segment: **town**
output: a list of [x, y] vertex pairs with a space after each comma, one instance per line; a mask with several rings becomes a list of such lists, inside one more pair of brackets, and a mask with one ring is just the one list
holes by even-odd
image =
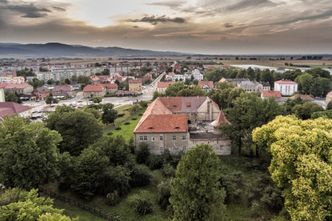
[[74, 0], [0, 0], [0, 221], [332, 221], [332, 4], [332, 0], [257, 0], [253, 1], [243, 0]]

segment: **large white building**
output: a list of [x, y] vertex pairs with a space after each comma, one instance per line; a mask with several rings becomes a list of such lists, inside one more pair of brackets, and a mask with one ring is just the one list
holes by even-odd
[[284, 96], [290, 96], [297, 92], [298, 90], [298, 84], [296, 82], [289, 80], [280, 80], [275, 82], [274, 83], [274, 91], [278, 91]]
[[203, 80], [203, 74], [201, 74], [201, 73], [198, 69], [194, 69], [192, 72], [192, 77], [193, 75], [194, 80], [200, 81]]

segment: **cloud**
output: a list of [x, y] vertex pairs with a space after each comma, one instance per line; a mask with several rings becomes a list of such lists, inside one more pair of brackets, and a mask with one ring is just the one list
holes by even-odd
[[225, 23], [224, 26], [226, 28], [230, 28], [234, 27], [234, 25], [230, 23]]
[[21, 17], [28, 18], [38, 18], [47, 16], [47, 15], [52, 11], [48, 9], [43, 7], [39, 7], [32, 3], [28, 4], [25, 3], [21, 4], [11, 4], [7, 1], [1, 1], [0, 9], [14, 12], [19, 13]]
[[153, 15], [151, 16], [145, 16], [139, 19], [130, 19], [126, 21], [130, 22], [145, 23], [149, 23], [153, 25], [157, 25], [159, 23], [184, 23], [187, 21], [183, 18], [179, 17], [172, 18], [165, 16], [167, 15], [157, 16]]
[[242, 0], [234, 4], [227, 6], [225, 10], [229, 11], [242, 10], [255, 7], [255, 8], [262, 7], [273, 6], [277, 5], [277, 4], [269, 0], [249, 0], [251, 1], [246, 0]]
[[66, 9], [62, 7], [57, 6], [53, 6], [52, 8], [58, 11], [62, 11], [62, 12], [66, 11]]
[[176, 1], [162, 1], [147, 3], [147, 5], [156, 6], [160, 6], [167, 7], [175, 9], [181, 7], [184, 3], [185, 5], [185, 1], [183, 0], [176, 0], [178, 1], [174, 0]]

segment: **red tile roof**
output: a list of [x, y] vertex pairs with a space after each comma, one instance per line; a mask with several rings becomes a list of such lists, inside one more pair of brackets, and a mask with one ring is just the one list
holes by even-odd
[[72, 87], [69, 85], [57, 85], [51, 90], [54, 92], [70, 92], [72, 91]]
[[214, 88], [214, 84], [213, 81], [200, 81], [199, 80], [198, 85], [200, 88], [205, 88], [206, 86], [211, 89]]
[[281, 93], [278, 91], [262, 91], [262, 92], [261, 96], [264, 97], [269, 97], [278, 98], [282, 97]]
[[0, 102], [0, 116], [1, 118], [14, 115], [14, 114], [18, 114], [26, 111], [30, 108], [14, 102]]
[[142, 79], [131, 79], [127, 82], [130, 84], [141, 84], [142, 83]]
[[28, 87], [33, 87], [30, 84], [26, 83], [21, 83], [17, 84], [13, 83], [1, 83], [0, 86], [0, 88], [7, 89], [24, 89]]
[[83, 92], [102, 92], [104, 90], [104, 86], [99, 84], [95, 84], [91, 85], [86, 85], [83, 90]]
[[298, 84], [296, 82], [289, 80], [278, 80], [280, 81], [276, 81], [275, 83], [282, 84]]
[[184, 133], [188, 132], [188, 116], [184, 114], [175, 115], [171, 114], [166, 114], [168, 115], [150, 115], [135, 129], [135, 133], [169, 133], [180, 132]]
[[175, 83], [176, 82], [158, 82], [157, 87], [158, 88], [166, 88]]
[[116, 90], [118, 89], [118, 85], [114, 83], [110, 83], [108, 84], [104, 84], [104, 85], [107, 89], [111, 89]]
[[208, 97], [202, 97], [196, 96], [198, 97], [160, 97], [158, 98], [165, 107], [174, 113], [196, 112], [198, 108], [202, 105], [207, 98]]

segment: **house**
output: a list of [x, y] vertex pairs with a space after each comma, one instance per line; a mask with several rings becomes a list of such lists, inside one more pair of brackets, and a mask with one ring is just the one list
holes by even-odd
[[20, 76], [19, 77], [13, 76], [0, 76], [0, 83], [5, 83], [20, 84], [25, 82], [25, 81], [24, 77]]
[[52, 95], [56, 97], [63, 97], [67, 98], [75, 96], [74, 95], [74, 91], [71, 85], [56, 85], [51, 91]]
[[289, 80], [280, 80], [275, 82], [274, 83], [274, 91], [280, 91], [283, 96], [290, 96], [297, 92], [298, 90], [298, 84], [296, 82]]
[[115, 83], [111, 83], [107, 84], [104, 84], [104, 86], [106, 89], [106, 93], [108, 93], [112, 94], [116, 92], [117, 90], [118, 92], [118, 85]]
[[97, 84], [103, 84], [110, 83], [112, 80], [111, 76], [107, 75], [94, 75], [90, 77], [90, 78], [92, 82], [92, 83]]
[[26, 116], [28, 111], [30, 108], [26, 106], [13, 102], [0, 102], [0, 121], [4, 119], [3, 118], [11, 116], [16, 115], [16, 114], [21, 116], [24, 117]]
[[90, 85], [86, 85], [83, 89], [83, 96], [86, 98], [97, 97], [101, 97], [105, 96], [106, 92], [106, 88], [103, 85], [99, 84], [88, 84]]
[[258, 93], [262, 91], [263, 91], [263, 85], [255, 81], [251, 81], [249, 80], [247, 81], [241, 81], [241, 82], [237, 84], [237, 88], [238, 87], [242, 89], [246, 92], [249, 92]]
[[264, 82], [262, 83], [261, 83], [263, 87], [263, 89], [261, 90], [266, 91], [271, 91], [271, 87], [269, 82]]
[[192, 79], [190, 78], [192, 77], [188, 74], [174, 74], [172, 77], [172, 81], [184, 81]]
[[214, 88], [214, 84], [213, 81], [199, 81], [198, 84], [199, 87], [205, 91], [208, 92]]
[[198, 69], [194, 69], [191, 74], [192, 75], [194, 80], [200, 81], [203, 80], [203, 74], [201, 74], [201, 73]]
[[329, 104], [332, 100], [332, 91], [330, 92], [326, 95], [326, 102], [325, 100], [326, 104]]
[[141, 93], [142, 91], [142, 80], [140, 79], [130, 79], [128, 82], [129, 87], [129, 91], [132, 92], [137, 93]]
[[33, 93], [33, 94], [36, 98], [36, 100], [44, 100], [50, 95], [50, 91], [48, 87], [43, 86], [41, 87], [40, 87], [34, 90]]
[[162, 154], [166, 149], [172, 153], [177, 153], [182, 151], [186, 151], [197, 144], [205, 143], [211, 145], [217, 154], [222, 155], [226, 155], [230, 154], [230, 140], [221, 134], [219, 128], [223, 124], [228, 123], [228, 122], [224, 115], [223, 111], [219, 108], [217, 104], [207, 97], [159, 97], [150, 104], [137, 125], [134, 131], [134, 141], [136, 145], [143, 143], [148, 144], [151, 152], [155, 154]]
[[272, 98], [276, 100], [279, 100], [282, 96], [280, 92], [278, 91], [269, 91], [271, 90], [267, 91], [263, 90], [261, 93], [261, 98], [263, 99], [267, 99]]
[[165, 93], [167, 88], [171, 85], [175, 83], [173, 82], [158, 82], [157, 85], [156, 91], [159, 93], [163, 94]]
[[33, 87], [30, 84], [26, 83], [0, 83], [0, 88], [3, 88], [5, 92], [10, 92], [15, 93], [21, 95], [31, 95], [33, 91]]

